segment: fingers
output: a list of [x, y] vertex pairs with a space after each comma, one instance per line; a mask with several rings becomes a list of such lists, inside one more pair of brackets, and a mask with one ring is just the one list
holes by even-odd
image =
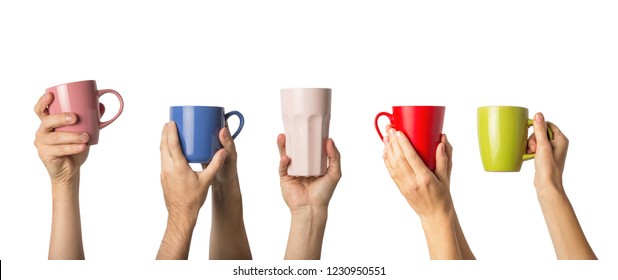
[[38, 133], [45, 132], [52, 132], [56, 128], [64, 126], [73, 124], [77, 122], [77, 116], [72, 113], [63, 113], [59, 114], [48, 115], [42, 118], [41, 119], [41, 124]]
[[448, 177], [450, 178], [451, 173], [452, 169], [453, 161], [452, 159], [453, 155], [453, 148], [448, 139], [446, 135], [447, 134], [443, 134], [441, 140], [441, 142], [445, 143], [445, 149], [448, 160]]
[[210, 163], [207, 165], [205, 169], [199, 172], [199, 181], [202, 186], [209, 186], [213, 179], [224, 164], [227, 153], [226, 149], [220, 149], [214, 156]]
[[178, 131], [175, 122], [170, 122], [167, 126], [167, 146], [171, 157], [173, 161], [183, 165], [188, 164], [186, 159], [182, 151], [178, 135]]
[[536, 150], [538, 151], [544, 149], [551, 149], [551, 146], [547, 137], [547, 125], [545, 121], [544, 117], [542, 113], [537, 113], [534, 117], [534, 123], [533, 121], [535, 140], [536, 138]]
[[100, 103], [99, 106], [101, 118], [104, 114], [106, 109], [105, 108], [104, 104]]
[[443, 141], [437, 146], [436, 153], [436, 165], [435, 174], [442, 183], [448, 182], [449, 174], [449, 158], [446, 151], [446, 145]]
[[568, 142], [568, 140], [567, 138], [559, 128], [554, 124], [550, 122], [547, 122], [547, 124], [552, 131], [554, 141], [559, 142]]
[[277, 138], [277, 144], [280, 156], [279, 174], [281, 178], [288, 175], [287, 170], [288, 166], [290, 162], [290, 158], [286, 155], [285, 147], [285, 143], [286, 139], [284, 134], [279, 134]]
[[396, 131], [395, 134], [397, 141], [396, 141], [401, 148], [402, 152], [405, 156], [405, 158], [415, 173], [425, 173], [430, 172], [408, 139], [402, 131]]
[[225, 127], [220, 130], [219, 135], [219, 139], [222, 144], [223, 148], [228, 152], [227, 158], [235, 157], [236, 156], [236, 152], [235, 145], [233, 138], [232, 138], [228, 128], [226, 127]]
[[334, 176], [337, 180], [341, 178], [342, 174], [341, 169], [341, 158], [340, 160], [341, 155], [336, 146], [333, 139], [328, 139], [327, 143], [326, 144], [326, 153], [328, 157], [329, 166], [328, 167], [328, 174]]
[[389, 135], [385, 137], [386, 149], [386, 153], [388, 162], [387, 167], [389, 170], [389, 172], [393, 178], [397, 177], [401, 175], [405, 175], [409, 174], [413, 176], [415, 175], [415, 170], [410, 166], [400, 145], [397, 138], [393, 128], [389, 133]]
[[535, 133], [532, 133], [527, 142], [527, 148], [526, 153], [527, 153], [531, 154], [536, 153], [537, 146], [537, 142], [536, 138]]
[[550, 122], [547, 122], [548, 126], [552, 129], [553, 137], [555, 138], [551, 142], [552, 147], [554, 151], [559, 158], [566, 158], [567, 150], [568, 150], [569, 140], [556, 125]]
[[47, 146], [47, 148], [45, 148], [45, 156], [52, 158], [57, 158], [65, 156], [75, 155], [83, 152], [87, 149], [87, 145], [82, 143], [83, 144], [69, 144], [59, 145]]
[[37, 115], [41, 120], [45, 117], [49, 115], [47, 108], [52, 102], [53, 100], [53, 94], [49, 92], [48, 92], [44, 94], [43, 94], [35, 105], [34, 110]]
[[53, 132], [49, 133], [47, 137], [43, 137], [40, 141], [42, 144], [49, 145], [75, 144], [87, 143], [89, 139], [89, 135], [86, 133], [64, 132]]

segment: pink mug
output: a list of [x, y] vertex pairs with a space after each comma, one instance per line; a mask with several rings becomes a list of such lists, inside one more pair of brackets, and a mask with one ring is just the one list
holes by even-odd
[[[55, 131], [78, 132], [84, 132], [88, 134], [90, 138], [88, 144], [93, 145], [97, 144], [99, 139], [99, 130], [107, 126], [116, 120], [122, 112], [124, 105], [123, 100], [119, 93], [114, 90], [110, 89], [97, 90], [96, 82], [92, 80], [81, 81], [63, 84], [46, 89], [46, 92], [50, 92], [55, 96], [52, 102], [48, 107], [49, 114], [54, 114], [70, 112], [76, 114], [78, 119], [75, 124], [56, 128]], [[117, 97], [120, 103], [119, 110], [114, 117], [107, 121], [101, 123], [101, 115], [99, 105], [99, 98], [106, 93], [112, 93]]]

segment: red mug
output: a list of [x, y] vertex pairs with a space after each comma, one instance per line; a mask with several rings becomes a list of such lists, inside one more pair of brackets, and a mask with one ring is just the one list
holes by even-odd
[[382, 116], [387, 116], [393, 128], [404, 133], [411, 143], [414, 148], [428, 168], [433, 172], [435, 168], [436, 149], [441, 140], [445, 110], [445, 106], [392, 106], [392, 113], [384, 112], [378, 113], [375, 118], [375, 129], [382, 140], [383, 136], [378, 125], [378, 119]]

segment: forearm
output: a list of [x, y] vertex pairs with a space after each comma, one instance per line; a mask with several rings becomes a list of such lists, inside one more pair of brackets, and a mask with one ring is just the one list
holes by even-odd
[[212, 189], [212, 221], [209, 251], [210, 259], [217, 260], [247, 260], [252, 259], [251, 252], [244, 224], [242, 201], [238, 178], [236, 177], [234, 181], [228, 185], [224, 185], [219, 183], [214, 183]]
[[454, 211], [454, 224], [459, 251], [463, 260], [476, 260], [476, 259], [471, 249], [468, 244], [460, 224], [458, 218], [456, 211]]
[[82, 239], [79, 200], [79, 174], [76, 177], [63, 183], [52, 183], [52, 220], [50, 242], [48, 255], [48, 259], [53, 260], [81, 260], [85, 259]]
[[193, 231], [197, 221], [198, 212], [193, 213], [184, 213], [180, 214], [174, 213], [169, 214], [167, 223], [167, 227], [162, 241], [156, 258], [158, 260], [186, 260], [188, 257], [191, 241]]
[[462, 259], [462, 256], [459, 250], [459, 246], [457, 242], [457, 237], [454, 222], [454, 218], [452, 212], [438, 217], [433, 217], [430, 219], [422, 219], [422, 223], [431, 259], [434, 260], [453, 260]]
[[567, 196], [561, 188], [541, 188], [537, 193], [541, 207], [550, 235], [558, 259], [597, 259], [585, 236], [576, 216], [575, 212]]
[[308, 210], [294, 211], [293, 210], [288, 241], [285, 254], [285, 260], [320, 260], [322, 245], [327, 219], [327, 209], [306, 209]]

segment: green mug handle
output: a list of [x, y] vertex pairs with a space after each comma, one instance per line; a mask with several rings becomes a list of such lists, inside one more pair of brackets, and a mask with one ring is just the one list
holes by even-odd
[[[523, 158], [524, 161], [532, 159], [534, 159], [535, 155], [536, 154], [528, 154], [524, 153]], [[548, 125], [547, 128], [547, 135], [550, 141], [553, 140], [553, 133], [550, 127]], [[529, 127], [533, 126], [533, 121], [532, 119], [528, 119], [527, 124], [528, 129]]]

